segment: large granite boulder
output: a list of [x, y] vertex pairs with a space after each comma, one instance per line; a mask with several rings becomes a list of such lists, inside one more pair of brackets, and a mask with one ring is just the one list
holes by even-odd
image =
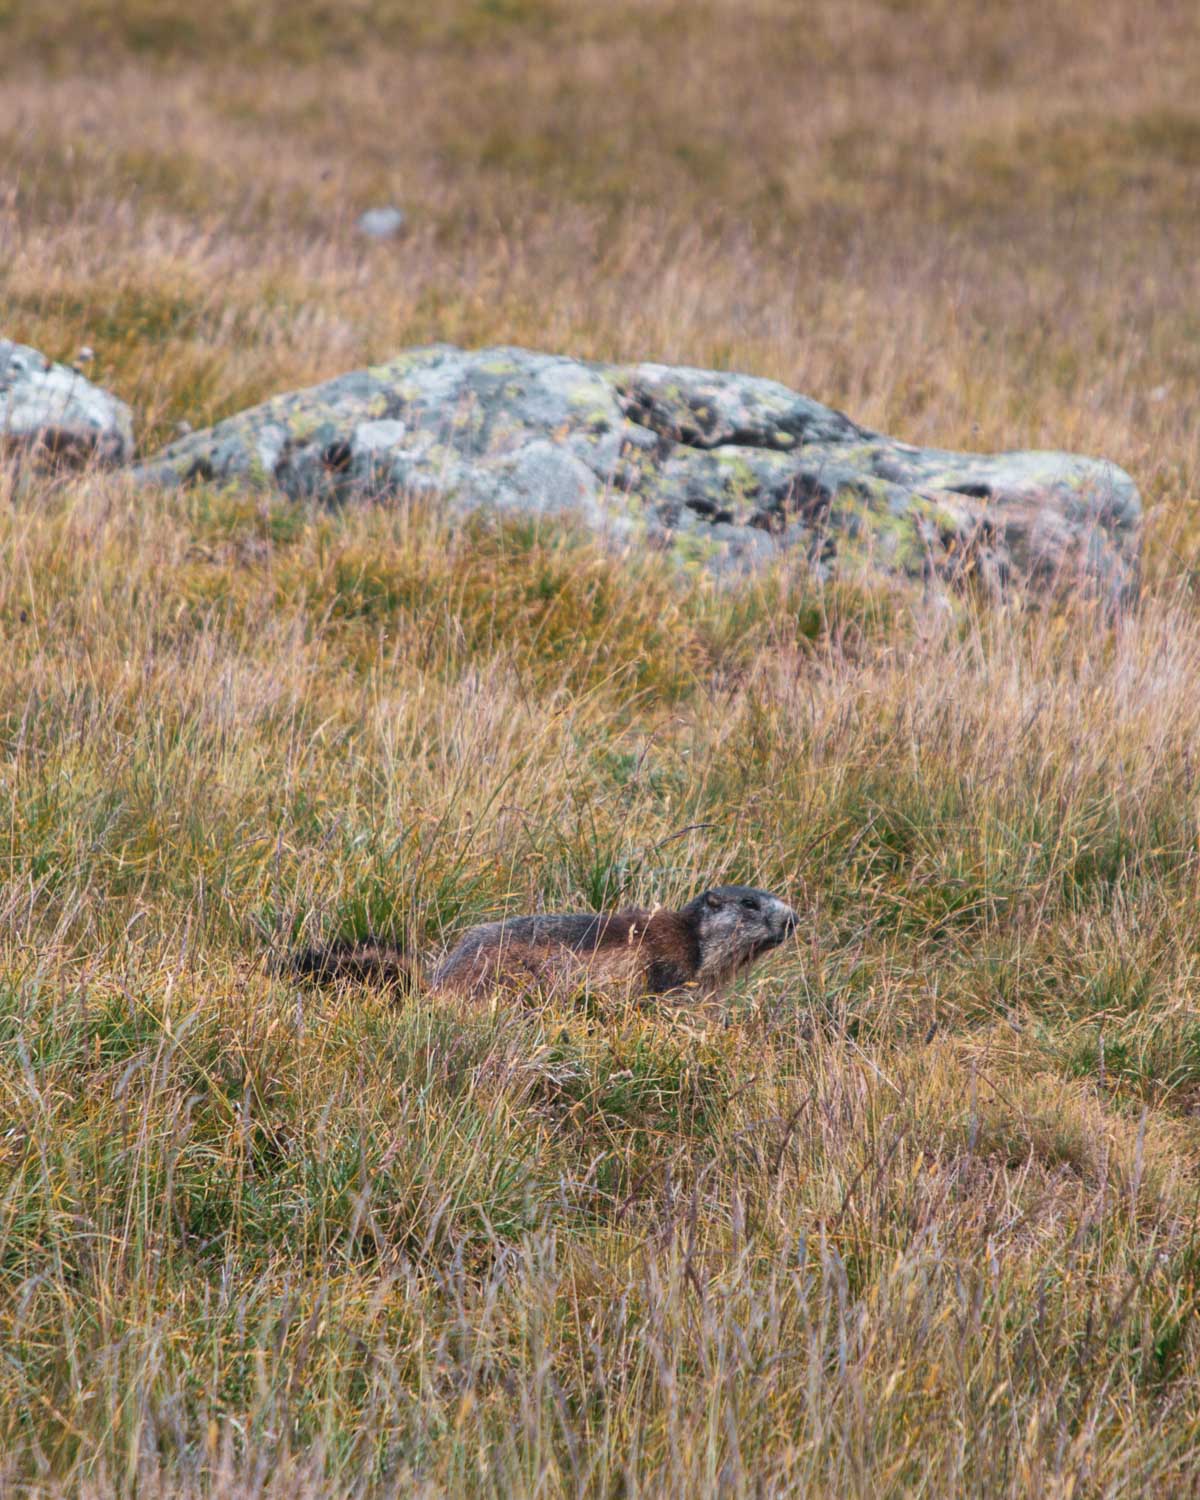
[[443, 345], [409, 351], [388, 362], [275, 398], [170, 446], [135, 471], [143, 482], [173, 485], [199, 481], [264, 484], [297, 498], [331, 501], [429, 494], [455, 511], [481, 507], [530, 515], [566, 514], [628, 545], [670, 547], [682, 558], [719, 570], [748, 571], [798, 552], [822, 575], [883, 571], [923, 579], [977, 577], [989, 588], [1085, 584], [1116, 600], [1137, 589], [1141, 505], [1132, 480], [1113, 464], [1062, 453], [1030, 452], [985, 456], [921, 449], [862, 428], [847, 417], [773, 381], [748, 376], [650, 364], [608, 365], [508, 348], [469, 352]]
[[81, 465], [92, 460], [112, 465], [127, 462], [134, 452], [130, 408], [68, 366], [52, 363], [32, 348], [0, 339], [0, 453], [25, 453], [60, 464]]

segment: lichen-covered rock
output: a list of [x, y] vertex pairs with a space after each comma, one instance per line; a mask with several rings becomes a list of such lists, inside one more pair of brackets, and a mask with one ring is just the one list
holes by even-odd
[[75, 466], [92, 460], [110, 464], [126, 463], [132, 456], [133, 444], [130, 408], [68, 366], [52, 363], [32, 348], [0, 339], [0, 452], [28, 452], [33, 456]]
[[918, 448], [861, 428], [849, 418], [777, 383], [750, 376], [648, 364], [604, 365], [510, 348], [467, 351], [439, 344], [271, 401], [173, 444], [137, 471], [143, 481], [174, 485], [199, 480], [272, 484], [292, 496], [333, 501], [416, 493], [437, 496], [455, 510], [484, 506], [539, 515], [566, 513], [631, 545], [671, 546], [682, 558], [719, 570], [752, 571], [797, 551], [822, 575], [883, 571], [921, 579], [978, 577], [989, 589], [1082, 583], [1117, 601], [1137, 590], [1141, 505], [1132, 480], [1112, 464], [1062, 453], [961, 454]]

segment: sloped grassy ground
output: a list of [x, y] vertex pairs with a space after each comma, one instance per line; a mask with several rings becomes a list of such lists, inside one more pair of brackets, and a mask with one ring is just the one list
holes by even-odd
[[[1195, 1324], [1200, 1027], [1194, 1005], [1198, 854], [1194, 749], [1200, 718], [1200, 635], [1190, 603], [1155, 600], [1115, 630], [1092, 617], [1009, 619], [801, 594], [681, 594], [666, 574], [625, 568], [571, 539], [487, 531], [447, 538], [427, 516], [298, 514], [204, 493], [151, 507], [116, 482], [89, 481], [3, 513], [3, 776], [9, 854], [4, 900], [0, 1438], [9, 1484], [41, 1475], [167, 1494], [216, 1474], [218, 1494], [427, 1487], [432, 1492], [910, 1492], [1114, 1493], [1181, 1484], [1193, 1466], [1200, 1345]], [[420, 945], [496, 909], [678, 897], [715, 878], [752, 878], [796, 895], [802, 939], [743, 984], [729, 1021], [588, 1008], [484, 1012], [424, 997], [397, 1011], [375, 994], [301, 992], [272, 972], [271, 956], [306, 931], [389, 929]]]
[[[444, 527], [428, 510], [324, 514], [209, 490], [150, 500], [111, 476], [0, 488], [0, 764], [7, 856], [0, 906], [0, 1489], [19, 1494], [1133, 1495], [1187, 1493], [1200, 1455], [1197, 1204], [1200, 628], [1193, 588], [1197, 449], [1195, 18], [1186, 7], [818, 6], [449, 4], [436, 22], [404, 5], [290, 6], [122, 4], [36, 7], [0, 6], [0, 325], [55, 356], [94, 347], [94, 373], [137, 406], [143, 447], [263, 396], [435, 336], [738, 367], [777, 377], [912, 441], [967, 447], [1062, 445], [1109, 456], [1135, 473], [1150, 505], [1146, 597], [1130, 617], [978, 609], [974, 601], [813, 590], [800, 573], [739, 593], [681, 587], [654, 559], [615, 561], [570, 532]], [[744, 982], [724, 1019], [585, 1005], [521, 1010], [296, 989], [276, 969], [290, 943], [373, 928], [430, 949], [473, 919], [507, 910], [679, 899], [720, 878], [788, 892], [804, 915], [800, 939]], [[401, 243], [361, 245], [351, 230], [358, 209], [391, 196], [413, 216]]]

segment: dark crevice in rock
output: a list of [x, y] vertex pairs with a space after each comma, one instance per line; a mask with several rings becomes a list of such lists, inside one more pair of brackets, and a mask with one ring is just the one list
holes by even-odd
[[793, 410], [764, 415], [763, 423], [753, 426], [724, 422], [712, 407], [698, 398], [681, 397], [681, 406], [688, 418], [645, 390], [619, 384], [615, 387], [618, 404], [626, 419], [651, 432], [670, 445], [679, 445], [703, 452], [726, 447], [745, 448], [758, 451], [788, 453], [804, 447], [810, 441], [856, 441], [873, 435], [839, 413], [827, 410], [823, 418]]
[[349, 468], [353, 457], [353, 451], [350, 443], [344, 440], [327, 444], [321, 452], [321, 460], [325, 468], [332, 473], [341, 473]]
[[721, 507], [706, 498], [693, 497], [686, 500], [687, 508], [709, 520], [712, 524], [733, 523], [735, 519], [734, 512], [727, 508]]
[[206, 457], [197, 457], [188, 467], [183, 476], [183, 483], [186, 485], [211, 482], [215, 477], [214, 465]]
[[798, 473], [789, 484], [784, 505], [789, 509], [811, 521], [819, 519], [828, 513], [834, 499], [834, 487], [819, 476], [808, 473]]

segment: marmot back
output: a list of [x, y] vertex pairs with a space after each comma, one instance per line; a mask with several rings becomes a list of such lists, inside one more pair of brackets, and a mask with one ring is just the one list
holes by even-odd
[[[478, 997], [496, 991], [567, 992], [588, 986], [626, 990], [633, 997], [656, 996], [691, 988], [713, 998], [739, 972], [785, 940], [795, 929], [798, 917], [789, 905], [765, 891], [740, 886], [722, 886], [706, 891], [680, 909], [634, 909], [611, 914], [536, 914], [483, 924], [469, 929], [430, 973], [429, 984], [437, 992]], [[413, 967], [397, 949], [371, 942], [335, 945], [295, 956], [293, 968], [318, 978], [352, 978], [407, 986], [413, 979]]]

